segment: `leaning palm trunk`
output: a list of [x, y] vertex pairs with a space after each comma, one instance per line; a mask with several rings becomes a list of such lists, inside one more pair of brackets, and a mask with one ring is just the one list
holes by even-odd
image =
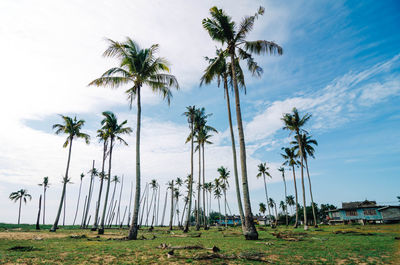
[[267, 203], [269, 216], [268, 219], [271, 223], [270, 222], [271, 227], [272, 225], [271, 219], [270, 221], [271, 215], [270, 206], [268, 202], [269, 202], [269, 199], [267, 189], [265, 177], [265, 174], [263, 173], [264, 186], [265, 190], [266, 199]]
[[167, 201], [168, 191], [166, 191], [166, 193], [164, 201], [164, 206], [162, 216], [161, 223], [161, 227], [163, 226], [164, 222], [165, 213], [166, 209]]
[[122, 175], [121, 185], [120, 192], [120, 194], [118, 204], [117, 214], [116, 219], [116, 224], [117, 226], [119, 222], [121, 217], [120, 216], [121, 212], [120, 214], [120, 206], [122, 193], [123, 187], [123, 182], [124, 184], [123, 179], [124, 179]]
[[[185, 223], [185, 227], [183, 231], [183, 232], [187, 233], [189, 231], [190, 219], [191, 210], [192, 200], [192, 195], [193, 177], [193, 145], [194, 145], [193, 141], [193, 137], [191, 139], [191, 173], [189, 177], [189, 182], [188, 201], [188, 206], [187, 215]], [[194, 125], [192, 120], [191, 127], [191, 132], [193, 136], [194, 128]]]
[[101, 175], [102, 173], [100, 180], [99, 194], [96, 207], [95, 218], [94, 223], [93, 230], [97, 230], [98, 226], [98, 216], [100, 207], [101, 199], [102, 192], [105, 174], [105, 169], [104, 171], [106, 158], [107, 148], [107, 143], [108, 142], [104, 141], [103, 146], [103, 155], [102, 164]]
[[203, 189], [202, 187], [203, 195], [203, 217], [204, 229], [206, 230], [208, 229], [206, 213], [206, 198], [204, 185], [205, 183], [205, 155], [204, 142], [202, 145], [203, 154], [202, 152], [203, 159], [202, 157], [203, 167]]
[[73, 223], [74, 226], [75, 224], [75, 223], [78, 211], [80, 199], [81, 192], [82, 182], [82, 177], [81, 179], [79, 189], [79, 193], [77, 203], [75, 215]]
[[227, 204], [226, 195], [226, 191], [224, 188], [224, 203], [225, 219], [225, 226], [227, 229], [227, 220], [228, 222], [227, 217]]
[[220, 204], [220, 199], [218, 196], [218, 202], [219, 216], [219, 225], [221, 225], [222, 221], [221, 213]]
[[199, 155], [199, 172], [198, 183], [197, 196], [196, 221], [196, 230], [197, 232], [200, 228], [200, 196], [201, 178], [201, 148], [200, 141], [198, 145]]
[[56, 231], [63, 206], [65, 194], [66, 192], [66, 187], [68, 178], [68, 174], [70, 163], [71, 154], [72, 146], [72, 142], [73, 140], [70, 136], [69, 143], [70, 144], [68, 157], [66, 171], [64, 178], [63, 185], [62, 193], [58, 210], [55, 221], [53, 225], [50, 230], [50, 232], [56, 232]]
[[224, 80], [224, 88], [226, 97], [228, 113], [228, 118], [230, 131], [232, 148], [233, 161], [234, 171], [235, 183], [237, 199], [238, 203], [238, 207], [242, 225], [242, 227], [244, 226], [245, 222], [243, 211], [241, 196], [240, 189], [239, 179], [238, 175], [237, 162], [236, 150], [234, 133], [233, 129], [231, 113], [230, 102], [228, 87], [227, 81], [227, 77], [225, 75]]
[[297, 132], [297, 139], [299, 147], [300, 156], [301, 166], [301, 179], [303, 195], [303, 206], [304, 224], [304, 230], [308, 230], [307, 220], [306, 209], [306, 202], [305, 193], [304, 176], [304, 172], [303, 168], [304, 166], [303, 161], [304, 163], [304, 158], [302, 146], [300, 138], [300, 134], [298, 130]]
[[140, 87], [138, 87], [137, 90], [137, 119], [136, 142], [136, 185], [135, 198], [134, 213], [131, 225], [129, 232], [128, 239], [132, 240], [132, 239], [136, 240], [137, 239], [138, 229], [138, 218], [140, 203], [140, 137], [141, 115], [141, 110], [140, 91]]
[[297, 187], [296, 182], [295, 169], [294, 165], [292, 165], [293, 174], [294, 184], [295, 192], [296, 208], [296, 216], [295, 221], [294, 228], [297, 228], [298, 226], [298, 198]]
[[235, 64], [235, 53], [234, 48], [230, 52], [232, 77], [233, 81], [235, 97], [237, 123], [239, 135], [240, 150], [241, 168], [242, 177], [243, 193], [245, 213], [245, 224], [243, 227], [243, 233], [246, 239], [251, 240], [258, 240], [258, 234], [254, 224], [251, 208], [247, 175], [246, 154], [244, 134], [242, 122], [241, 112], [240, 105], [239, 91], [237, 82]]
[[173, 198], [174, 193], [173, 195], [174, 189], [174, 180], [172, 180], [171, 193], [171, 204], [170, 217], [169, 226], [169, 230], [172, 230], [173, 220], [174, 204], [174, 200], [173, 202], [174, 196]]
[[41, 205], [42, 195], [40, 195], [39, 200], [39, 204], [38, 213], [36, 225], [36, 230], [40, 230], [40, 226], [39, 225], [40, 221]]
[[108, 214], [107, 213], [106, 220], [110, 221], [109, 220], [111, 219], [113, 204], [114, 206], [114, 201], [115, 193], [116, 189], [117, 181], [114, 182], [114, 187], [110, 202]]
[[115, 139], [111, 138], [110, 141], [109, 161], [108, 175], [106, 192], [104, 204], [103, 211], [100, 223], [100, 227], [98, 231], [98, 234], [104, 234], [105, 222], [106, 213], [107, 209], [107, 205], [109, 193], [111, 178], [111, 163], [112, 159], [113, 141]]
[[304, 159], [305, 161], [307, 173], [309, 184], [310, 195], [311, 199], [313, 215], [314, 223], [314, 227], [318, 227], [316, 216], [314, 203], [313, 198], [311, 183], [311, 181], [309, 171], [307, 158]]
[[95, 160], [93, 160], [90, 182], [89, 188], [89, 192], [88, 197], [86, 211], [83, 226], [82, 228], [86, 228], [89, 222], [86, 222], [89, 214], [90, 205], [92, 194], [93, 188], [92, 188], [94, 176], [93, 171], [94, 173], [94, 170]]

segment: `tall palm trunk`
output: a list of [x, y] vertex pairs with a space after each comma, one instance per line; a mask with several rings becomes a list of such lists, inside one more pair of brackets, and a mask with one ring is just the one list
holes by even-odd
[[120, 194], [118, 204], [117, 213], [116, 220], [116, 224], [117, 226], [120, 220], [120, 207], [122, 192], [123, 188], [123, 184], [124, 176], [122, 176], [121, 183]]
[[[187, 233], [189, 231], [190, 219], [191, 210], [192, 200], [192, 195], [193, 177], [193, 145], [194, 147], [193, 137], [191, 139], [191, 173], [189, 177], [189, 182], [188, 201], [188, 206], [187, 215], [185, 223], [185, 227], [183, 231], [185, 233]], [[194, 126], [193, 119], [191, 119], [191, 129], [192, 137], [194, 133]]]
[[201, 145], [199, 142], [198, 146], [199, 154], [199, 174], [198, 181], [197, 196], [196, 221], [196, 230], [197, 232], [200, 228], [200, 196], [201, 178]]
[[131, 182], [130, 197], [129, 204], [128, 215], [127, 222], [127, 226], [129, 226], [130, 222], [131, 212], [131, 208], [132, 194], [133, 186], [133, 182]]
[[224, 76], [224, 88], [226, 97], [228, 113], [228, 118], [230, 131], [232, 148], [233, 162], [234, 169], [235, 185], [238, 204], [238, 207], [241, 220], [242, 226], [243, 227], [245, 223], [245, 219], [244, 217], [242, 203], [240, 189], [239, 179], [238, 175], [237, 162], [236, 150], [234, 133], [233, 128], [232, 121], [230, 104], [230, 100], [227, 81], [227, 76]]
[[300, 134], [298, 129], [297, 132], [297, 140], [299, 147], [300, 158], [301, 164], [301, 178], [303, 197], [303, 204], [304, 226], [304, 230], [308, 230], [307, 220], [306, 207], [305, 187], [304, 180], [304, 166], [303, 161], [304, 163], [304, 158], [302, 146], [300, 138]]
[[274, 209], [275, 207], [275, 226], [277, 226], [278, 222], [278, 216], [276, 203]]
[[106, 192], [104, 204], [103, 211], [100, 223], [100, 227], [98, 231], [98, 234], [104, 234], [105, 222], [105, 221], [107, 206], [109, 192], [111, 179], [111, 165], [112, 159], [113, 141], [114, 141], [113, 137], [111, 137], [110, 142], [109, 161], [108, 175]]
[[226, 191], [224, 188], [224, 204], [225, 218], [225, 226], [227, 229], [227, 204], [226, 195]]
[[164, 201], [164, 206], [161, 222], [161, 227], [162, 227], [164, 223], [163, 224], [164, 220], [165, 214], [167, 202], [168, 191], [166, 191], [166, 193]]
[[283, 178], [285, 190], [285, 208], [286, 222], [286, 226], [288, 226], [288, 209], [287, 198], [286, 200], [287, 196], [287, 190], [285, 178]]
[[240, 151], [241, 167], [242, 179], [243, 191], [245, 214], [245, 225], [243, 231], [245, 238], [249, 240], [258, 240], [258, 234], [254, 224], [253, 217], [251, 209], [251, 205], [249, 191], [247, 175], [246, 154], [244, 134], [242, 122], [241, 112], [240, 105], [239, 91], [237, 82], [235, 66], [235, 52], [231, 49], [230, 53], [231, 61], [232, 76], [233, 82], [235, 95], [236, 111], [237, 123], [239, 135]]
[[18, 226], [20, 223], [21, 210], [22, 200], [22, 195], [20, 198], [19, 208], [18, 221]]
[[296, 216], [295, 221], [294, 228], [297, 228], [298, 226], [298, 199], [297, 186], [296, 182], [295, 169], [294, 165], [292, 165], [293, 174], [294, 184], [295, 192], [296, 208]]
[[63, 212], [63, 226], [65, 226], [65, 219], [66, 215], [65, 217], [66, 209], [66, 200], [67, 198], [65, 193], [64, 203]]
[[45, 223], [45, 207], [46, 203], [45, 205], [46, 199], [46, 188], [44, 184], [43, 187], [44, 185], [43, 200], [43, 226]]
[[73, 223], [74, 226], [76, 219], [78, 211], [80, 199], [81, 192], [82, 182], [82, 177], [81, 179], [79, 189], [79, 191], [77, 203], [75, 215]]
[[[270, 210], [269, 199], [267, 189], [265, 177], [265, 174], [263, 173], [264, 186], [266, 198], [268, 209], [268, 211], [269, 215], [268, 220], [272, 221], [270, 220], [271, 216], [271, 212]], [[272, 222], [269, 224], [272, 225]]]
[[37, 219], [36, 226], [36, 230], [40, 230], [40, 226], [39, 225], [40, 221], [41, 205], [42, 195], [40, 195], [39, 200], [39, 205]]
[[313, 198], [312, 188], [310, 176], [309, 171], [307, 158], [305, 156], [305, 161], [307, 173], [309, 183], [309, 187], [311, 199], [313, 215], [314, 223], [314, 227], [318, 227], [316, 216], [315, 208]]
[[140, 137], [141, 115], [141, 108], [140, 89], [140, 85], [137, 89], [137, 117], [136, 140], [136, 185], [135, 198], [134, 213], [131, 225], [129, 232], [128, 239], [132, 240], [132, 239], [136, 240], [137, 239], [138, 229], [138, 218], [140, 203]]
[[102, 165], [100, 182], [99, 193], [96, 207], [94, 224], [93, 229], [93, 230], [97, 230], [98, 226], [98, 222], [99, 212], [101, 202], [101, 198], [103, 186], [105, 174], [105, 166], [107, 147], [107, 143], [108, 142], [104, 141], [103, 146], [103, 154]]
[[171, 204], [170, 217], [169, 226], [169, 230], [172, 230], [173, 220], [173, 214], [174, 206], [173, 208], [174, 202], [173, 203], [174, 187], [174, 180], [172, 180], [171, 193]]
[[203, 150], [202, 154], [203, 158], [202, 157], [203, 167], [203, 184], [202, 188], [203, 194], [203, 217], [204, 229], [207, 230], [208, 228], [207, 222], [206, 209], [206, 203], [205, 186], [204, 188], [205, 180], [205, 155], [204, 142], [202, 145], [202, 150]]
[[183, 221], [185, 213], [187, 207], [188, 201], [186, 201], [184, 205], [183, 211], [182, 214], [181, 221], [180, 224], [181, 222], [181, 227], [183, 227]]
[[66, 187], [68, 178], [68, 174], [70, 163], [71, 154], [73, 138], [71, 137], [70, 136], [69, 142], [70, 146], [69, 147], [69, 151], [67, 163], [65, 176], [64, 177], [62, 193], [58, 210], [55, 221], [53, 225], [50, 230], [50, 232], [56, 232], [56, 231], [63, 206], [64, 198], [66, 191]]
[[218, 202], [219, 214], [219, 226], [222, 222], [221, 212], [220, 205], [220, 199], [218, 196], [217, 200], [218, 198]]

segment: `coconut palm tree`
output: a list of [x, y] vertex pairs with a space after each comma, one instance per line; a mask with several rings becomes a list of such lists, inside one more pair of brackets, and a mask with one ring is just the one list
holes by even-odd
[[284, 123], [283, 130], [288, 130], [295, 133], [297, 142], [299, 148], [298, 150], [300, 158], [301, 178], [302, 187], [303, 195], [303, 203], [304, 225], [304, 230], [308, 230], [307, 222], [306, 205], [305, 191], [303, 167], [304, 156], [303, 149], [301, 141], [301, 133], [308, 133], [302, 128], [311, 117], [311, 114], [306, 114], [301, 118], [297, 109], [293, 108], [291, 113], [285, 113], [281, 119]]
[[152, 230], [154, 228], [153, 226], [155, 219], [157, 203], [157, 193], [159, 185], [158, 184], [156, 180], [157, 179], [152, 179], [150, 183], [150, 187], [152, 190], [152, 197], [154, 197], [153, 213], [151, 225], [150, 229]]
[[222, 221], [221, 218], [221, 214], [220, 203], [220, 199], [222, 195], [221, 190], [221, 182], [219, 178], [216, 178], [214, 181], [214, 199], [215, 197], [218, 201], [219, 217], [219, 223], [220, 225]]
[[[222, 79], [224, 86], [224, 93], [226, 100], [227, 104], [228, 116], [228, 120], [230, 131], [232, 150], [233, 159], [234, 175], [235, 179], [236, 191], [239, 212], [242, 224], [244, 224], [244, 219], [243, 208], [241, 198], [240, 187], [237, 166], [237, 159], [236, 152], [235, 139], [233, 129], [230, 104], [230, 99], [228, 87], [228, 79], [233, 80], [229, 77], [231, 77], [230, 63], [226, 61], [228, 54], [220, 49], [216, 49], [216, 58], [212, 58], [204, 57], [209, 64], [203, 74], [200, 81], [200, 86], [204, 83], [209, 84], [216, 79], [219, 88]], [[244, 76], [238, 60], [236, 64], [237, 70], [237, 80], [240, 87], [245, 88]], [[262, 69], [258, 67], [259, 71], [253, 71], [253, 73], [261, 73]]]
[[136, 185], [134, 211], [131, 226], [129, 232], [128, 239], [137, 239], [138, 227], [138, 218], [140, 205], [140, 182], [141, 178], [140, 167], [140, 141], [141, 119], [141, 90], [143, 86], [147, 86], [155, 93], [159, 94], [170, 103], [172, 95], [170, 87], [180, 88], [175, 76], [169, 74], [169, 63], [163, 58], [155, 57], [159, 47], [156, 43], [149, 48], [142, 49], [138, 44], [128, 37], [124, 42], [119, 42], [108, 39], [109, 46], [103, 54], [106, 57], [113, 57], [119, 59], [119, 65], [106, 71], [101, 77], [93, 81], [88, 85], [105, 86], [109, 86], [115, 88], [126, 85], [130, 87], [126, 91], [131, 108], [135, 97], [137, 102], [136, 150]]
[[226, 167], [221, 166], [221, 167], [217, 169], [217, 170], [219, 174], [221, 191], [222, 189], [224, 196], [225, 220], [225, 225], [227, 228], [227, 215], [226, 206], [227, 208], [226, 192], [229, 186], [229, 184], [228, 180], [230, 175], [230, 171], [228, 171]]
[[270, 208], [275, 209], [275, 223], [274, 225], [276, 228], [277, 224], [278, 217], [276, 204], [275, 201], [271, 198], [270, 197], [268, 203]]
[[107, 185], [104, 204], [103, 211], [100, 224], [100, 227], [98, 231], [99, 234], [104, 234], [104, 230], [106, 213], [110, 186], [111, 180], [111, 176], [112, 151], [116, 140], [125, 145], [128, 145], [125, 140], [120, 136], [125, 135], [129, 135], [133, 130], [129, 127], [125, 127], [127, 120], [126, 120], [119, 124], [117, 118], [113, 112], [106, 111], [101, 114], [105, 117], [101, 122], [102, 130], [107, 131], [109, 138], [109, 159], [108, 172]]
[[[107, 175], [105, 173], [105, 164], [108, 153], [107, 154], [109, 139], [109, 134], [107, 130], [100, 129], [96, 131], [98, 132], [97, 136], [99, 140], [99, 142], [103, 142], [103, 151], [102, 166], [101, 171], [99, 174], [100, 182], [99, 193], [97, 202], [96, 207], [94, 224], [92, 229], [93, 231], [97, 230], [98, 226], [99, 212], [102, 194], [103, 187], [104, 183], [104, 180]], [[130, 210], [129, 212], [129, 216], [128, 220], [130, 217]]]
[[28, 194], [27, 190], [23, 189], [20, 190], [15, 192], [13, 192], [9, 195], [9, 199], [15, 202], [17, 202], [19, 199], [19, 207], [18, 222], [18, 226], [20, 223], [21, 209], [22, 199], [26, 205], [27, 201], [27, 197], [30, 201], [32, 198], [33, 197], [29, 194]]
[[247, 59], [248, 63], [253, 61], [252, 54], [260, 54], [264, 53], [277, 54], [282, 54], [282, 48], [273, 42], [263, 40], [251, 41], [246, 40], [248, 33], [252, 30], [254, 23], [258, 16], [264, 14], [264, 8], [261, 7], [255, 15], [245, 17], [238, 27], [232, 19], [223, 10], [213, 6], [210, 10], [211, 18], [207, 18], [202, 21], [203, 26], [207, 31], [212, 39], [226, 46], [225, 51], [229, 54], [231, 61], [231, 68], [233, 85], [235, 97], [237, 125], [238, 126], [240, 150], [241, 167], [243, 191], [245, 214], [245, 224], [243, 233], [246, 239], [258, 240], [258, 234], [254, 225], [253, 216], [252, 216], [249, 192], [247, 176], [247, 168], [245, 142], [243, 128], [240, 105], [239, 91], [235, 63], [238, 57], [242, 59]]
[[179, 188], [175, 188], [174, 191], [175, 205], [175, 209], [177, 217], [178, 227], [180, 227], [180, 220], [179, 222], [180, 218], [179, 213], [180, 213], [179, 208], [179, 198], [181, 195], [180, 190], [179, 192]]
[[49, 180], [49, 178], [47, 176], [43, 178], [43, 182], [37, 185], [42, 186], [43, 186], [43, 224], [45, 224], [45, 214], [46, 192], [50, 185]]
[[85, 176], [85, 174], [83, 173], [81, 173], [80, 178], [80, 183], [78, 197], [76, 209], [75, 215], [73, 223], [74, 226], [76, 219], [77, 215], [79, 206], [80, 198], [81, 193], [82, 181]]
[[259, 208], [260, 214], [261, 212], [264, 216], [265, 215], [266, 209], [266, 205], [263, 203], [259, 203]]
[[189, 231], [190, 221], [191, 207], [192, 203], [193, 187], [193, 168], [194, 160], [193, 162], [194, 146], [194, 137], [190, 137], [195, 133], [194, 129], [195, 121], [195, 117], [197, 110], [195, 106], [190, 106], [186, 107], [187, 111], [182, 114], [187, 117], [188, 125], [189, 123], [190, 133], [189, 138], [187, 138], [186, 143], [188, 142], [188, 139], [190, 139], [191, 145], [191, 172], [188, 176], [188, 210], [183, 232], [187, 233]]
[[[315, 152], [313, 145], [317, 146], [318, 144], [316, 140], [311, 138], [311, 136], [309, 136], [305, 133], [304, 133], [300, 135], [300, 140], [302, 148], [302, 152], [304, 159], [304, 160], [306, 167], [307, 175], [309, 183], [309, 188], [311, 200], [313, 215], [314, 223], [314, 227], [318, 227], [317, 223], [316, 214], [313, 197], [311, 181], [309, 172], [308, 161], [308, 156], [315, 158], [314, 154]], [[298, 141], [292, 141], [291, 144], [293, 144], [295, 150], [299, 150], [299, 146], [297, 142]]]
[[57, 135], [63, 133], [69, 135], [63, 145], [65, 149], [69, 144], [69, 150], [65, 176], [64, 176], [63, 180], [63, 187], [60, 202], [57, 213], [55, 221], [53, 225], [50, 230], [51, 233], [56, 231], [63, 206], [65, 196], [69, 170], [73, 140], [76, 138], [81, 138], [85, 140], [86, 144], [89, 144], [90, 139], [89, 135], [81, 132], [82, 127], [84, 126], [85, 122], [84, 120], [77, 120], [75, 116], [74, 119], [67, 116], [60, 115], [63, 121], [63, 124], [57, 124], [53, 125], [53, 129], [57, 129], [55, 132]]
[[282, 178], [284, 183], [285, 193], [285, 201], [286, 205], [285, 210], [286, 208], [285, 212], [286, 220], [286, 226], [288, 226], [288, 219], [287, 204], [286, 200], [287, 196], [287, 189], [286, 184], [285, 173], [285, 169], [284, 167], [280, 167], [279, 169], [278, 167], [278, 172], [279, 170], [282, 174]]
[[297, 166], [299, 162], [296, 158], [296, 155], [293, 149], [294, 148], [282, 148], [283, 151], [284, 149], [284, 153], [282, 154], [281, 155], [284, 160], [285, 158], [283, 165], [288, 166], [292, 168], [294, 184], [295, 192], [295, 197], [296, 213], [296, 217], [294, 227], [297, 228], [298, 224], [298, 197], [295, 172], [295, 166]]
[[286, 204], [292, 208], [292, 214], [293, 212], [293, 207], [295, 204], [295, 199], [293, 195], [289, 195], [288, 197], [287, 195], [285, 202], [286, 200]]
[[265, 176], [267, 176], [270, 178], [272, 178], [269, 172], [268, 173], [269, 167], [266, 166], [266, 163], [260, 163], [258, 166], [258, 174], [255, 176], [258, 178], [263, 177], [264, 183], [265, 194], [268, 207], [269, 219], [271, 215], [270, 206], [271, 205], [267, 202], [269, 201], [267, 188]]

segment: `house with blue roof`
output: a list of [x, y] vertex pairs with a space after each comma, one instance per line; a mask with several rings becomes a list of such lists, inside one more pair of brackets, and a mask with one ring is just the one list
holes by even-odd
[[342, 203], [342, 208], [332, 210], [328, 211], [328, 220], [330, 224], [341, 223], [363, 223], [361, 224], [370, 223], [378, 223], [382, 222], [382, 213], [378, 210], [383, 207], [376, 204], [376, 201], [372, 201], [364, 200], [366, 201], [346, 202]]

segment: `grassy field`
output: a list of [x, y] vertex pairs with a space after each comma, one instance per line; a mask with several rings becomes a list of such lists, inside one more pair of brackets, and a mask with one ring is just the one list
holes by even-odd
[[[394, 238], [400, 236], [400, 225], [373, 225], [323, 226], [317, 229], [312, 229], [306, 233], [301, 229], [295, 229], [280, 227], [276, 229], [258, 227], [259, 233], [259, 241], [245, 241], [241, 235], [239, 228], [229, 228], [225, 230], [220, 230], [213, 228], [207, 231], [193, 232], [185, 235], [179, 230], [175, 230], [169, 233], [166, 228], [155, 228], [151, 233], [146, 229], [142, 229], [140, 235], [141, 239], [136, 241], [121, 240], [127, 233], [126, 229], [116, 229], [106, 230], [105, 234], [98, 238], [96, 232], [68, 227], [60, 229], [55, 233], [51, 233], [44, 229], [38, 231], [34, 230], [34, 226], [24, 225], [19, 226], [13, 225], [0, 224], [0, 264], [86, 264], [162, 264], [168, 263], [181, 264], [190, 263], [223, 264], [263, 264], [267, 263], [276, 264], [400, 264], [400, 241]], [[216, 245], [221, 251], [215, 253], [211, 248]], [[174, 253], [170, 258], [167, 253], [173, 248]], [[195, 249], [184, 249], [189, 246]], [[161, 244], [165, 244], [163, 248], [159, 248]]]

